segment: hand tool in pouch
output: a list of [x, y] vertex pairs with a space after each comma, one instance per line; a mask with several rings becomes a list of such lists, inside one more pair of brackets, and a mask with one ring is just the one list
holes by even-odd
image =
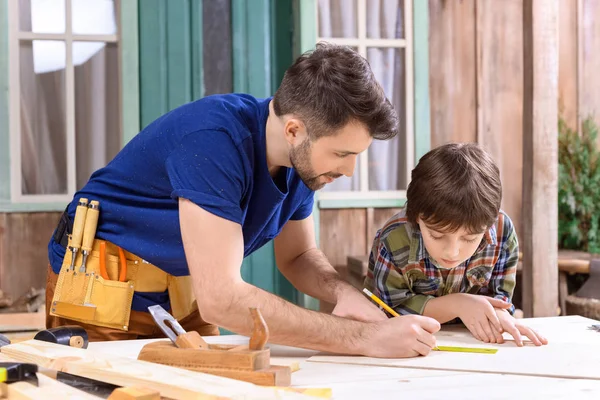
[[99, 201], [94, 200], [89, 203], [87, 212], [85, 220], [85, 224], [83, 234], [83, 239], [81, 249], [82, 249], [83, 259], [82, 264], [79, 270], [80, 273], [86, 273], [86, 265], [87, 259], [92, 249], [96, 231], [99, 215]]
[[291, 382], [291, 369], [287, 366], [276, 366], [270, 364], [270, 349], [265, 347], [269, 334], [267, 326], [258, 308], [250, 308], [253, 325], [252, 334], [248, 345], [220, 344], [207, 344], [196, 331], [186, 332], [172, 315], [171, 315], [159, 305], [155, 305], [148, 308], [156, 323], [171, 341], [158, 341], [145, 345], [139, 354], [138, 359], [241, 380], [267, 386], [289, 386]]
[[[106, 280], [110, 280], [106, 266], [106, 241], [100, 241], [99, 248], [99, 270], [101, 276]], [[125, 282], [127, 273], [127, 262], [125, 254], [122, 248], [118, 247], [119, 257], [118, 281]]]
[[80, 198], [76, 209], [72, 232], [69, 243], [69, 249], [72, 255], [71, 262], [69, 270], [74, 270], [76, 257], [81, 245], [82, 241], [83, 232], [84, 224], [86, 218], [86, 214], [88, 209], [88, 199], [84, 198]]

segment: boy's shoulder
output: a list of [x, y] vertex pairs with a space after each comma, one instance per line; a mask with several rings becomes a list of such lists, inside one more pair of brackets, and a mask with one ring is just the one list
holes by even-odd
[[408, 221], [406, 216], [405, 209], [402, 210], [387, 220], [378, 231], [375, 240], [377, 241], [386, 243], [387, 247], [393, 252], [410, 246], [414, 230], [412, 226]]
[[511, 240], [516, 240], [516, 231], [513, 223], [511, 219], [507, 213], [501, 209], [499, 213], [498, 217], [493, 227], [494, 232], [490, 232], [494, 234], [498, 243], [506, 243]]

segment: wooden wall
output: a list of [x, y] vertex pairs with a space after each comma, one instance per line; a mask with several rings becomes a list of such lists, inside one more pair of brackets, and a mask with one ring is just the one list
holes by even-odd
[[378, 229], [390, 218], [401, 209], [395, 208], [353, 208], [349, 209], [325, 209], [320, 211], [320, 248], [328, 258], [332, 265], [337, 266], [346, 265], [347, 256], [361, 256], [369, 254], [373, 239]]
[[[521, 228], [523, 149], [523, 0], [429, 0], [429, 59], [431, 120], [431, 147], [452, 141], [476, 141], [492, 154], [500, 168], [503, 185], [503, 209], [513, 218], [519, 235]], [[559, 0], [559, 112], [574, 129], [579, 119], [593, 113], [600, 124], [600, 19], [600, 0]], [[377, 216], [392, 216], [394, 211], [386, 209], [355, 209], [339, 210], [321, 210], [320, 231], [322, 249], [334, 265], [345, 265], [347, 255], [368, 254], [370, 244], [380, 223], [375, 222], [367, 229], [369, 212]]]
[[41, 212], [37, 213], [0, 213], [0, 290], [14, 300], [28, 292], [31, 288], [40, 289], [45, 289], [48, 262], [47, 247], [49, 240], [59, 220], [61, 213], [52, 213]]

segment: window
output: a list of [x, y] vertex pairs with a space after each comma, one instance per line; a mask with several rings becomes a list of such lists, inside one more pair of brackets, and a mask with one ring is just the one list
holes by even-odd
[[121, 149], [121, 125], [118, 17], [119, 0], [16, 0], [8, 2], [9, 36], [10, 150], [11, 160], [11, 199], [13, 203], [30, 202], [69, 202], [76, 190], [84, 185], [93, 171], [105, 165]]
[[415, 158], [415, 151], [413, 125], [413, 73], [412, 0], [317, 0], [317, 41], [324, 41], [351, 46], [368, 60], [376, 77], [398, 113], [400, 121], [400, 131], [398, 136], [390, 141], [374, 141], [368, 151], [359, 156], [353, 178], [343, 177], [328, 185], [319, 192], [319, 201], [328, 200], [374, 200], [378, 199], [401, 200], [405, 198], [406, 190]]

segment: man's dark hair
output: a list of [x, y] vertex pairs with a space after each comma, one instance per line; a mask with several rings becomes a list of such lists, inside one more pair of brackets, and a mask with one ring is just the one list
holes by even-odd
[[336, 130], [343, 128], [348, 122], [358, 122], [364, 125], [374, 139], [385, 140], [393, 138], [398, 132], [398, 117], [394, 109], [374, 75], [367, 60], [349, 47], [320, 42], [315, 49], [300, 56], [286, 72], [280, 86], [274, 96], [273, 105], [276, 116], [292, 114], [301, 119], [306, 126], [311, 140], [334, 134]]
[[424, 155], [412, 172], [411, 181], [407, 190], [406, 216], [409, 223], [416, 224], [418, 217], [430, 227], [441, 232], [453, 232], [463, 227], [473, 233], [479, 233], [484, 229], [491, 227], [498, 217], [502, 198], [502, 187], [498, 168], [491, 156], [475, 143], [450, 143], [436, 148]]

